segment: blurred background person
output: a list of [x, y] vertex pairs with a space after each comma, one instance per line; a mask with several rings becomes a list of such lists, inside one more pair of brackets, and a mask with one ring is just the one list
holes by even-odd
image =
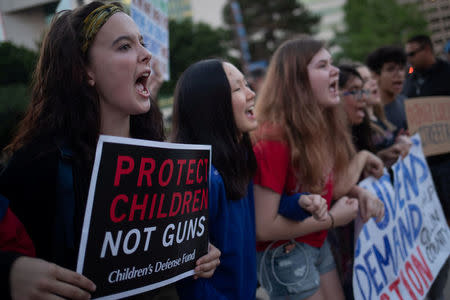
[[373, 73], [373, 76], [377, 83], [381, 101], [387, 119], [399, 129], [407, 130], [407, 126], [406, 115], [404, 105], [405, 96], [401, 94], [405, 77], [406, 56], [402, 48], [394, 46], [385, 46], [377, 49], [368, 55], [366, 63], [369, 68]]
[[[450, 96], [450, 63], [435, 57], [433, 51], [433, 46], [429, 37], [425, 35], [417, 35], [408, 40], [405, 47], [407, 53], [408, 61], [414, 69], [413, 73], [409, 74], [405, 82], [404, 93], [408, 98], [434, 96]], [[427, 157], [427, 161], [429, 165], [437, 192], [442, 204], [448, 221], [450, 217], [450, 153], [438, 155]]]
[[408, 98], [418, 97], [450, 95], [450, 63], [438, 58], [434, 54], [434, 49], [430, 38], [426, 35], [416, 35], [408, 40], [405, 47], [408, 62], [413, 68], [413, 72], [408, 75], [405, 82], [403, 93]]
[[[435, 96], [450, 96], [450, 63], [439, 58], [435, 57], [432, 42], [428, 35], [416, 35], [409, 39], [405, 46], [406, 55], [409, 63], [414, 69], [412, 73], [408, 75], [403, 92], [408, 98]], [[450, 153], [426, 157], [433, 178], [434, 184], [448, 222], [450, 218]], [[449, 269], [449, 261], [448, 259], [432, 286], [429, 293], [430, 299], [444, 299], [443, 292], [448, 275]], [[446, 50], [450, 48], [448, 43]]]
[[[348, 65], [340, 65], [339, 86], [342, 104], [350, 124], [354, 143], [358, 150], [367, 150], [374, 153], [382, 159], [385, 165], [389, 167], [397, 160], [400, 155], [405, 156], [408, 152], [410, 147], [409, 138], [403, 135], [396, 137], [395, 132], [382, 127], [385, 123], [378, 119], [373, 111], [373, 105], [368, 105], [369, 99], [375, 103], [377, 100], [372, 99], [370, 90], [365, 88], [365, 83], [362, 77], [355, 67]], [[395, 129], [395, 126], [386, 121], [390, 128]], [[368, 113], [369, 108], [372, 115]]]

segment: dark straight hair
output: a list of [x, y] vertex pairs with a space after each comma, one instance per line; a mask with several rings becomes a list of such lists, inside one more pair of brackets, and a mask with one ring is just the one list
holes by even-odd
[[391, 62], [402, 66], [406, 66], [407, 58], [403, 48], [396, 46], [384, 46], [379, 48], [378, 48], [369, 54], [366, 59], [366, 64], [369, 68], [369, 69], [377, 74], [380, 74], [383, 66], [385, 63], [389, 63]]
[[188, 67], [177, 82], [174, 99], [172, 134], [172, 141], [183, 143], [206, 144], [212, 145], [212, 163], [222, 176], [225, 185], [227, 197], [234, 200], [242, 198], [247, 192], [247, 187], [256, 170], [256, 162], [248, 132], [241, 134], [237, 127], [233, 113], [232, 104], [231, 88], [223, 68], [224, 61], [219, 59], [209, 59], [200, 61]]
[[339, 88], [342, 89], [345, 87], [348, 82], [354, 78], [358, 78], [359, 79], [364, 83], [364, 81], [362, 77], [355, 67], [354, 67], [350, 65], [339, 65], [338, 67], [340, 72], [339, 75]]

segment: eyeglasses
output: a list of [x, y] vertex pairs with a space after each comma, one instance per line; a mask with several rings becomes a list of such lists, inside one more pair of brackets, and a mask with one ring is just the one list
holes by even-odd
[[417, 49], [406, 53], [407, 57], [411, 57], [415, 56], [418, 52], [422, 51], [425, 48], [422, 46], [418, 48]]
[[383, 69], [382, 67], [381, 72], [385, 72], [391, 74], [391, 75], [395, 73], [405, 73], [406, 71], [406, 70], [405, 66], [401, 65], [392, 64], [388, 63], [387, 65], [383, 66]]
[[369, 97], [370, 91], [366, 89], [362, 89], [360, 90], [355, 90], [342, 92], [342, 95], [345, 96], [351, 96], [355, 98], [357, 100], [361, 100], [363, 96], [364, 95]]

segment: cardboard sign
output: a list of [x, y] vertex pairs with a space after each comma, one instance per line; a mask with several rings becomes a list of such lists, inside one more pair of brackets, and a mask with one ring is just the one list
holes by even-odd
[[409, 132], [412, 134], [418, 132], [421, 137], [423, 147], [423, 151], [426, 156], [441, 154], [450, 152], [450, 97], [432, 96], [434, 97], [428, 97], [412, 98], [405, 100], [405, 107], [407, 118]]
[[93, 298], [102, 299], [117, 299], [151, 290], [168, 284], [193, 274], [196, 260], [207, 253], [208, 241], [208, 202], [210, 159], [210, 146], [162, 143], [142, 140], [115, 137], [101, 135], [98, 142], [86, 209], [77, 267], [77, 271], [92, 280], [97, 286], [97, 291], [93, 294]]
[[142, 35], [147, 48], [152, 54], [152, 60], [156, 60], [158, 62], [160, 70], [166, 80], [170, 80], [169, 57], [169, 39], [168, 16], [168, 0], [132, 0], [130, 8], [131, 16], [137, 25]]
[[392, 186], [390, 177], [387, 172], [378, 180], [371, 177], [364, 180], [359, 185], [375, 194], [383, 201], [385, 208], [385, 216], [381, 222], [375, 223], [373, 219], [365, 224], [357, 237], [353, 273], [353, 288], [355, 299], [369, 300], [410, 299], [424, 299], [430, 287], [450, 253], [450, 231], [445, 219], [422, 149], [419, 134], [412, 137], [413, 145], [408, 155], [393, 166], [394, 178]]

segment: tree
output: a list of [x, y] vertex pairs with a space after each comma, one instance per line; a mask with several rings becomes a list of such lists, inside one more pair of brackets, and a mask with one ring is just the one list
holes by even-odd
[[415, 4], [398, 4], [396, 0], [348, 0], [344, 6], [345, 20], [346, 29], [342, 32], [337, 32], [334, 42], [343, 50], [338, 56], [360, 61], [364, 61], [365, 57], [376, 48], [387, 45], [402, 45], [412, 34], [424, 33], [427, 23]]
[[20, 47], [15, 45], [10, 42], [4, 42], [0, 44], [0, 84], [5, 85], [5, 84], [22, 83], [28, 84], [31, 78], [37, 59], [37, 54], [31, 50], [24, 47]]
[[167, 95], [171, 95], [175, 89], [176, 82], [182, 73], [188, 66], [197, 61], [205, 58], [218, 57], [229, 59], [226, 45], [226, 41], [229, 40], [229, 35], [224, 29], [215, 29], [204, 23], [195, 23], [188, 18], [180, 21], [169, 20], [170, 71], [171, 80], [164, 83], [161, 89], [161, 93]]
[[1, 151], [9, 142], [12, 136], [14, 130], [17, 124], [22, 117], [30, 99], [29, 86], [34, 68], [37, 60], [37, 53], [22, 47], [17, 46], [9, 42], [0, 43], [0, 135], [0, 159], [1, 157]]
[[[309, 12], [300, 1], [294, 0], [272, 1], [248, 0], [240, 0], [239, 3], [241, 8], [243, 23], [247, 33], [250, 53], [253, 61], [262, 60], [268, 60], [277, 47], [284, 41], [298, 34], [313, 34], [315, 30], [314, 26], [318, 24], [321, 18]], [[224, 21], [233, 29], [234, 23], [231, 13], [230, 3], [228, 3], [223, 10]]]

